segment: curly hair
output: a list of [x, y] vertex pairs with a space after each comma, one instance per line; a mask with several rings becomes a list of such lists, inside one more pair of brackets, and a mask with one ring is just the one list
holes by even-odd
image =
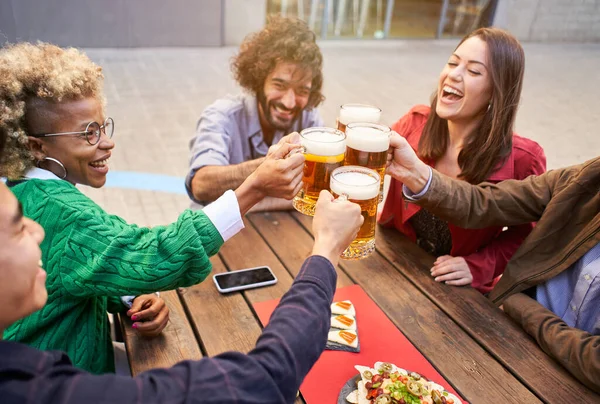
[[103, 76], [101, 67], [92, 62], [85, 54], [74, 48], [62, 48], [46, 43], [21, 43], [10, 45], [0, 50], [0, 137], [6, 137], [5, 153], [0, 158], [0, 175], [9, 178], [19, 178], [34, 165], [34, 158], [29, 149], [26, 125], [27, 106], [29, 101], [36, 98], [51, 102], [60, 102], [64, 100], [75, 100], [88, 97], [97, 97], [104, 105], [103, 90]]
[[316, 37], [305, 22], [297, 19], [278, 17], [272, 17], [262, 30], [246, 37], [241, 45], [239, 54], [232, 59], [232, 69], [234, 77], [240, 86], [255, 94], [259, 94], [263, 87], [266, 79], [279, 62], [294, 63], [312, 73], [312, 85], [307, 108], [315, 108], [325, 99], [321, 91], [323, 82], [322, 68], [323, 60], [321, 52], [316, 42]]
[[0, 159], [1, 159], [3, 155], [4, 149], [6, 142], [6, 135], [4, 132], [0, 131]]

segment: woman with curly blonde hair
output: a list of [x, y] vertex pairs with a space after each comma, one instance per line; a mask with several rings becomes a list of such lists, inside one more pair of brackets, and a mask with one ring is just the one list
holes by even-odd
[[[229, 188], [239, 186], [256, 168], [267, 154], [270, 146], [278, 143], [288, 133], [316, 126], [324, 126], [316, 108], [323, 100], [322, 88], [323, 82], [322, 67], [323, 59], [314, 34], [305, 22], [297, 19], [273, 17], [261, 31], [249, 35], [242, 44], [239, 52], [232, 62], [233, 76], [246, 93], [235, 96], [228, 96], [218, 100], [204, 110], [198, 122], [195, 135], [190, 144], [191, 154], [190, 169], [186, 179], [186, 188], [193, 203], [204, 205], [214, 200]], [[254, 210], [283, 210], [292, 208], [291, 202], [279, 199], [266, 199]]]
[[[185, 211], [174, 224], [148, 229], [128, 224], [120, 218], [109, 214], [76, 189], [75, 184], [103, 187], [109, 169], [108, 162], [115, 144], [112, 138], [114, 123], [104, 112], [102, 69], [77, 49], [64, 49], [48, 44], [21, 43], [0, 50], [0, 133], [8, 138], [0, 164], [0, 175], [8, 178], [7, 183], [21, 203], [24, 214], [42, 225], [47, 236], [41, 245], [42, 257], [47, 274], [48, 303], [43, 309], [13, 324], [4, 331], [4, 339], [23, 342], [41, 349], [58, 349], [66, 351], [77, 366], [95, 373], [114, 371], [114, 365], [106, 312], [124, 308], [115, 296], [147, 293], [195, 284], [205, 279], [211, 269], [209, 257], [216, 254], [223, 242], [243, 228], [242, 216], [266, 195], [291, 199], [299, 190], [304, 159], [300, 153], [286, 159], [281, 159], [296, 146], [286, 143], [272, 153], [236, 191], [228, 191], [206, 210], [197, 212]], [[134, 327], [152, 335], [166, 326], [168, 310], [150, 294], [134, 300], [132, 309], [128, 313], [135, 322]]]

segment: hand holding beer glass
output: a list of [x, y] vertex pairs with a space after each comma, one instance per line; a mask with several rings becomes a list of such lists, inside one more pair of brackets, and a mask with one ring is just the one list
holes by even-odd
[[342, 259], [355, 260], [365, 258], [372, 254], [375, 250], [375, 235], [377, 208], [379, 199], [380, 181], [380, 175], [375, 171], [368, 168], [357, 166], [344, 166], [334, 170], [331, 175], [330, 186], [333, 196], [348, 200], [359, 205], [361, 209], [361, 213], [364, 219], [356, 238], [345, 251], [341, 255]]
[[331, 128], [321, 127], [304, 129], [300, 134], [300, 143], [303, 149], [305, 158], [304, 168], [302, 180], [303, 186], [294, 198], [293, 203], [294, 208], [300, 212], [310, 216], [314, 216], [315, 205], [321, 191], [329, 189], [330, 182], [330, 176], [333, 170], [343, 165], [346, 146], [345, 137], [344, 133]]
[[345, 165], [356, 165], [370, 168], [377, 171], [381, 179], [380, 184], [380, 189], [378, 202], [383, 201], [383, 194], [384, 176], [386, 167], [388, 150], [390, 145], [391, 129], [386, 126], [374, 123], [349, 123], [346, 129], [346, 144]]
[[348, 124], [357, 122], [374, 123], [379, 123], [381, 115], [381, 109], [374, 106], [363, 104], [345, 104], [340, 107], [339, 115], [337, 121], [337, 126], [338, 130], [345, 132]]
[[331, 193], [327, 190], [322, 190], [316, 205], [315, 213], [312, 225], [313, 233], [315, 240], [312, 255], [320, 255], [326, 258], [336, 267], [342, 253], [350, 244], [355, 238], [364, 220], [361, 214], [360, 206], [354, 203], [339, 198], [335, 199]]

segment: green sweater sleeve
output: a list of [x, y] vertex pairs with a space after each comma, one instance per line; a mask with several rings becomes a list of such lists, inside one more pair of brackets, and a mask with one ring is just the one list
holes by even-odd
[[[46, 231], [46, 237], [41, 249], [46, 252], [44, 259], [47, 265], [60, 274], [60, 282], [72, 296], [105, 296], [136, 295], [196, 284], [205, 279], [212, 269], [209, 257], [217, 253], [223, 243], [223, 239], [213, 224], [203, 212], [187, 210], [181, 214], [176, 222], [170, 225], [144, 228], [129, 224], [119, 217], [108, 214], [73, 186], [63, 181], [50, 181], [30, 180], [26, 186], [31, 192], [23, 192], [22, 202], [28, 216], [40, 223]], [[27, 201], [27, 195], [36, 199]]]

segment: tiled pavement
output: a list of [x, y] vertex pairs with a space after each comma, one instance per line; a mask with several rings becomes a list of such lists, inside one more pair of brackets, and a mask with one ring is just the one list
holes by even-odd
[[[188, 161], [188, 142], [194, 131], [196, 121], [204, 107], [225, 94], [239, 92], [230, 76], [229, 63], [237, 48], [167, 48], [163, 49], [90, 49], [87, 53], [104, 68], [109, 115], [116, 120], [115, 140], [117, 144], [111, 160], [111, 170], [140, 172], [185, 177]], [[600, 44], [524, 44], [527, 62], [524, 90], [516, 127], [518, 133], [536, 140], [545, 148], [549, 169], [577, 163], [600, 154]], [[327, 99], [320, 109], [327, 125], [334, 125], [338, 106], [346, 102], [371, 103], [382, 107], [384, 123], [392, 123], [416, 103], [427, 103], [436, 85], [438, 74], [458, 41], [445, 41], [327, 42], [321, 44], [325, 61], [325, 94]], [[114, 188], [93, 189], [81, 187], [83, 191], [107, 210], [141, 226], [152, 226], [172, 222], [189, 204], [186, 196], [168, 193]]]

